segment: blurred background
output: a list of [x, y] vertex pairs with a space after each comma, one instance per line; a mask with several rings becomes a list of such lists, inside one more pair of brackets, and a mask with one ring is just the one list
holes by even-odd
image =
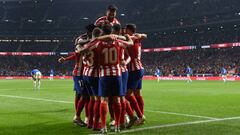
[[54, 69], [56, 75], [71, 75], [71, 71], [74, 63], [70, 62], [64, 64], [60, 64], [56, 61], [60, 56], [60, 52], [71, 52], [75, 49], [73, 44], [76, 37], [85, 32], [84, 27], [105, 14], [106, 7], [110, 4], [115, 4], [118, 8], [117, 17], [123, 26], [127, 23], [135, 23], [137, 26], [137, 31], [148, 34], [148, 39], [143, 42], [142, 48], [146, 49], [153, 48], [173, 47], [184, 46], [194, 46], [194, 49], [182, 51], [169, 51], [146, 53], [142, 54], [146, 75], [153, 75], [155, 71], [156, 67], [160, 67], [164, 76], [172, 75], [177, 76], [184, 75], [184, 70], [188, 64], [193, 68], [194, 75], [201, 74], [209, 74], [216, 77], [220, 71], [220, 67], [225, 66], [232, 75], [239, 75], [239, 71], [240, 48], [232, 46], [228, 48], [221, 48], [203, 49], [201, 46], [207, 45], [229, 43], [238, 43], [240, 39], [240, 2], [237, 0], [150, 0], [133, 0], [129, 1], [125, 0], [0, 0], [0, 52], [55, 52], [56, 54], [48, 56], [24, 56], [0, 55], [0, 76], [30, 76], [30, 71], [34, 68], [38, 68], [42, 71], [44, 75], [49, 75], [50, 70]]

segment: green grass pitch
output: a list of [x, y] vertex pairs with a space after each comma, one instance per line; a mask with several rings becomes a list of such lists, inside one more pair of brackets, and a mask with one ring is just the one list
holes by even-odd
[[[192, 83], [186, 83], [186, 81], [161, 81], [158, 83], [155, 81], [143, 81], [143, 95], [145, 102], [145, 115], [147, 119], [146, 123], [141, 126], [135, 127], [130, 130], [123, 130], [121, 134], [155, 135], [240, 135], [240, 82], [230, 82], [224, 83], [221, 81], [195, 81]], [[0, 135], [77, 135], [92, 134], [96, 133], [84, 128], [78, 127], [71, 122], [74, 115], [74, 105], [73, 107], [74, 93], [72, 90], [73, 85], [72, 80], [56, 80], [52, 81], [46, 80], [42, 80], [42, 87], [40, 91], [32, 91], [32, 80], [0, 80]]]

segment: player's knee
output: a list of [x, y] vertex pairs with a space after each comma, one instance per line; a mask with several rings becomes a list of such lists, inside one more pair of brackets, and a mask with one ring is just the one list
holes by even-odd
[[131, 96], [133, 94], [133, 90], [129, 89], [129, 91], [128, 89], [126, 95], [129, 96]]
[[139, 90], [135, 90], [134, 93], [135, 96], [141, 96], [141, 91], [138, 89]]
[[120, 103], [120, 97], [116, 96], [114, 98], [114, 102], [116, 103]]
[[101, 102], [103, 103], [107, 103], [108, 102], [108, 98], [106, 97], [101, 97]]

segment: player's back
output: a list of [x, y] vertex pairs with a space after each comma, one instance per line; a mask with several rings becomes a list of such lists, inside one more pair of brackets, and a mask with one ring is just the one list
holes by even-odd
[[[131, 62], [130, 62], [128, 67], [130, 71], [138, 70], [143, 69], [141, 61], [141, 42], [139, 40], [135, 39], [134, 41], [134, 45], [133, 46], [129, 46], [127, 49], [131, 58]], [[133, 35], [132, 38], [134, 38]]]
[[[98, 54], [98, 48], [94, 47], [92, 48], [88, 51], [84, 57], [84, 69], [83, 74], [86, 76], [91, 76], [98, 77], [98, 66], [99, 68], [98, 57], [99, 57]], [[99, 43], [99, 42], [93, 45], [94, 46], [99, 44]]]
[[31, 72], [32, 76], [33, 75], [39, 72], [42, 73], [37, 69], [33, 69]]
[[121, 48], [118, 41], [114, 41], [108, 42], [101, 41], [98, 47], [98, 51], [99, 67], [99, 73], [100, 77], [105, 76], [121, 76], [120, 59], [121, 61]]

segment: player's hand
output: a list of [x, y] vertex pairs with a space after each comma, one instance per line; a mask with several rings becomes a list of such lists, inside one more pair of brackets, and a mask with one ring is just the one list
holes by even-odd
[[66, 58], [62, 57], [58, 59], [58, 62], [62, 63], [66, 60], [64, 59]]
[[127, 64], [125, 60], [121, 60], [121, 64], [122, 66], [126, 66]]

